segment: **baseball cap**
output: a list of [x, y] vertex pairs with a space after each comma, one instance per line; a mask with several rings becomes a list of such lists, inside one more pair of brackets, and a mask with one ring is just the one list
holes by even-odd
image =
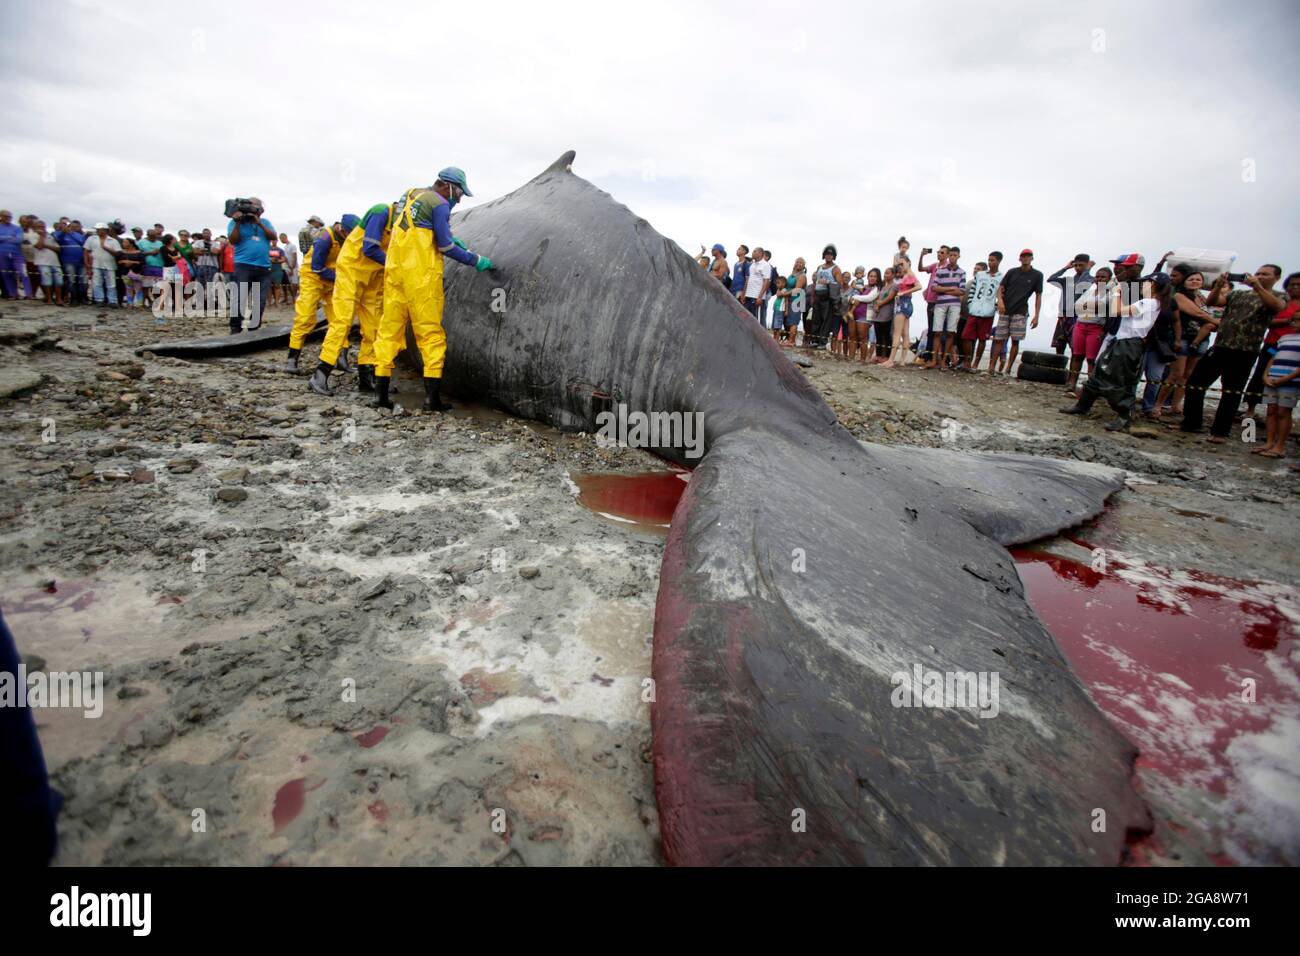
[[1119, 266], [1136, 266], [1140, 268], [1145, 265], [1145, 258], [1141, 254], [1135, 253], [1127, 253], [1111, 260], [1112, 264]]
[[1142, 277], [1142, 281], [1150, 281], [1154, 283], [1157, 288], [1163, 288], [1171, 283], [1171, 277], [1167, 274], [1162, 272], [1158, 272]]
[[474, 196], [467, 186], [466, 177], [464, 171], [458, 167], [450, 166], [439, 171], [437, 175], [438, 179], [456, 186], [461, 189], [462, 193], [467, 197]]
[[1020, 252], [1019, 256], [1031, 255], [1029, 256], [1035, 255], [1031, 249], [1025, 248]]
[[720, 243], [715, 243], [712, 247], [712, 251], [717, 252], [721, 252], [724, 256], [728, 254], [727, 253], [725, 247]]
[[307, 222], [310, 224], [323, 225], [323, 220], [317, 215], [313, 215], [308, 217]]

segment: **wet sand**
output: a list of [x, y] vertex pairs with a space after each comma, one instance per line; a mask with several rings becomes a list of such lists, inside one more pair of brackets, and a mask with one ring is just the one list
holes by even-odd
[[[54, 782], [66, 794], [58, 864], [217, 863], [654, 864], [660, 862], [649, 756], [649, 705], [644, 699], [665, 508], [679, 479], [654, 457], [468, 407], [443, 418], [373, 412], [347, 376], [334, 399], [319, 399], [282, 371], [280, 351], [201, 364], [135, 357], [131, 349], [159, 338], [221, 333], [224, 319], [178, 319], [160, 331], [150, 315], [0, 304], [0, 443], [0, 603], [30, 667], [105, 671], [107, 701], [100, 719], [52, 709], [36, 713]], [[1300, 477], [1235, 445], [1213, 446], [1155, 428], [1127, 437], [1055, 413], [1061, 388], [947, 373], [861, 368], [818, 356], [807, 373], [860, 439], [1071, 456], [1124, 467], [1130, 480], [1101, 519], [1022, 557], [1022, 577], [1073, 581], [1038, 608], [1065, 647], [1115, 646], [1105, 628], [1068, 637], [1052, 610], [1072, 606], [1080, 574], [1103, 548], [1114, 570], [1092, 584], [1121, 587], [1106, 599], [1124, 606], [1130, 592], [1176, 609], [1193, 573], [1229, 582], [1184, 616], [1213, 622], [1211, 642], [1259, 625], [1272, 647], [1233, 645], [1233, 677], [1250, 670], [1271, 693], [1267, 715], [1189, 714], [1181, 698], [1205, 697], [1213, 671], [1159, 699], [1184, 720], [1180, 740], [1209, 732], [1213, 773], [1146, 784], [1166, 823], [1143, 853], [1152, 862], [1238, 861], [1290, 855], [1300, 824], [1270, 804], [1300, 779], [1292, 685], [1296, 674], [1295, 543]], [[1112, 714], [1131, 737], [1168, 721], [1156, 707], [1123, 720]], [[418, 382], [399, 376], [400, 400], [418, 407]], [[631, 484], [594, 476], [656, 473]], [[1150, 664], [1131, 652], [1130, 677]], [[307, 346], [301, 366], [314, 367], [316, 345]]]

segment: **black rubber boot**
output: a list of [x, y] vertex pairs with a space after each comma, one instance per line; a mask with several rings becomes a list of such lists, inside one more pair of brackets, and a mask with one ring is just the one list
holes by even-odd
[[373, 382], [374, 386], [375, 398], [370, 407], [387, 409], [391, 410], [394, 406], [389, 396], [390, 377], [375, 375]]
[[323, 361], [318, 364], [309, 381], [308, 386], [311, 391], [317, 394], [330, 397], [335, 394], [329, 386], [329, 375], [333, 367]]
[[338, 354], [334, 368], [337, 372], [346, 373], [352, 370], [349, 363], [349, 352], [347, 348], [342, 348]]
[[375, 389], [374, 386], [375, 379], [374, 372], [374, 366], [370, 365], [358, 365], [358, 392], [373, 393]]
[[1117, 415], [1113, 420], [1104, 426], [1107, 431], [1116, 432], [1122, 431], [1127, 433], [1130, 428], [1130, 419]]
[[299, 357], [300, 349], [296, 349], [290, 348], [284, 369], [285, 373], [295, 375], [299, 373]]
[[1077, 403], [1075, 405], [1064, 407], [1058, 409], [1059, 413], [1070, 415], [1086, 415], [1088, 410], [1080, 407]]
[[442, 402], [440, 396], [440, 378], [425, 377], [424, 381], [425, 391], [425, 399], [422, 405], [422, 410], [428, 412], [445, 412], [451, 410], [452, 406]]

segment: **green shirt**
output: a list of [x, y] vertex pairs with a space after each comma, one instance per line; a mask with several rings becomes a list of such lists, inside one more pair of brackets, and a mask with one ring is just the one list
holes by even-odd
[[1255, 352], [1259, 350], [1271, 320], [1277, 310], [1266, 305], [1258, 293], [1252, 290], [1237, 290], [1229, 295], [1222, 320], [1219, 326], [1215, 346], [1221, 348]]

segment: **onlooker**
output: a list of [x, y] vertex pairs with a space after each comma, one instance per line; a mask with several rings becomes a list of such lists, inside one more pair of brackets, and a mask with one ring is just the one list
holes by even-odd
[[[1047, 282], [1057, 286], [1060, 292], [1057, 322], [1053, 333], [1052, 346], [1058, 355], [1064, 354], [1066, 348], [1072, 345], [1072, 333], [1076, 318], [1075, 302], [1086, 292], [1095, 279], [1090, 271], [1094, 263], [1086, 253], [1078, 253], [1071, 261], [1047, 278]], [[1064, 276], [1068, 269], [1074, 269], [1074, 275]]]
[[1274, 264], [1265, 264], [1243, 280], [1249, 289], [1231, 291], [1231, 283], [1226, 274], [1219, 277], [1212, 288], [1209, 304], [1225, 308], [1221, 321], [1205, 321], [1197, 336], [1203, 339], [1216, 325], [1218, 330], [1215, 344], [1198, 364], [1188, 382], [1180, 431], [1192, 433], [1199, 432], [1203, 423], [1205, 391], [1222, 377], [1219, 403], [1208, 440], [1213, 443], [1223, 443], [1229, 435], [1261, 344], [1272, 316], [1286, 305], [1272, 290], [1281, 275], [1281, 268]]
[[1170, 280], [1168, 275], [1156, 273], [1141, 280], [1141, 298], [1131, 304], [1124, 303], [1119, 283], [1111, 287], [1110, 311], [1119, 318], [1119, 325], [1113, 336], [1109, 337], [1097, 361], [1097, 374], [1086, 381], [1075, 405], [1059, 409], [1062, 414], [1086, 415], [1099, 397], [1104, 397], [1117, 416], [1105, 426], [1108, 431], [1125, 431], [1129, 428], [1147, 335], [1153, 326], [1162, 307], [1170, 298]]
[[1200, 358], [1210, 348], [1208, 338], [1200, 339], [1199, 332], [1203, 321], [1215, 321], [1217, 317], [1206, 309], [1206, 301], [1203, 291], [1204, 275], [1185, 264], [1177, 264], [1170, 271], [1174, 292], [1174, 303], [1179, 312], [1181, 335], [1179, 341], [1175, 343], [1175, 359], [1167, 371], [1152, 416], [1158, 418], [1162, 416], [1166, 403], [1171, 403], [1170, 411], [1175, 415], [1182, 416], [1185, 384]]
[[39, 283], [46, 303], [64, 304], [63, 285], [63, 274], [60, 261], [60, 247], [56, 239], [48, 233], [44, 222], [38, 219], [28, 221], [31, 228], [28, 234], [34, 249], [34, 262], [38, 271]]
[[280, 233], [280, 245], [285, 257], [285, 268], [287, 288], [290, 304], [296, 296], [298, 291], [300, 258], [297, 246], [289, 242], [287, 234]]
[[1168, 276], [1167, 293], [1160, 298], [1161, 306], [1155, 322], [1146, 339], [1146, 349], [1142, 363], [1142, 376], [1147, 380], [1142, 392], [1141, 413], [1144, 417], [1155, 418], [1156, 400], [1167, 371], [1176, 358], [1176, 344], [1181, 335], [1179, 311], [1173, 300], [1174, 284], [1172, 276]]
[[762, 300], [770, 285], [772, 274], [772, 270], [764, 255], [762, 248], [755, 246], [740, 300], [745, 309], [758, 321], [761, 328], [766, 326], [759, 312]]
[[286, 278], [285, 274], [286, 258], [283, 251], [279, 248], [278, 237], [271, 237], [268, 253], [270, 268], [268, 280], [270, 290], [269, 295], [269, 305], [287, 304]]
[[143, 274], [144, 259], [133, 239], [128, 236], [121, 239], [122, 251], [117, 261], [118, 271], [123, 283], [124, 290], [122, 301], [123, 307], [144, 307], [145, 301]]
[[1282, 292], [1287, 296], [1283, 309], [1274, 316], [1270, 323], [1252, 376], [1246, 390], [1247, 415], [1253, 418], [1256, 404], [1262, 399], [1264, 384], [1263, 380], [1266, 368], [1276, 352], [1278, 342], [1283, 335], [1290, 334], [1291, 319], [1300, 303], [1300, 298], [1292, 290], [1293, 283], [1300, 285], [1300, 273], [1293, 273], [1281, 284]]
[[117, 257], [121, 251], [121, 244], [109, 234], [109, 228], [107, 223], [100, 222], [95, 225], [95, 235], [88, 238], [84, 246], [86, 266], [90, 271], [93, 304], [117, 306]]
[[932, 357], [931, 331], [934, 319], [934, 306], [937, 295], [934, 277], [935, 270], [947, 260], [948, 245], [941, 245], [938, 250], [938, 255], [936, 261], [927, 267], [924, 263], [925, 256], [932, 251], [928, 248], [922, 248], [917, 267], [917, 273], [925, 272], [929, 274], [923, 297], [927, 307], [927, 317], [926, 328], [923, 334], [924, 344], [919, 358], [924, 360], [924, 364], [928, 364]]
[[788, 284], [789, 295], [786, 310], [786, 343], [790, 348], [796, 345], [796, 338], [800, 324], [804, 323], [804, 342], [806, 346], [808, 337], [807, 320], [807, 278], [806, 263], [804, 257], [797, 257]]
[[851, 361], [856, 355], [864, 365], [868, 359], [870, 331], [875, 320], [876, 304], [883, 288], [883, 278], [879, 269], [873, 267], [866, 276], [862, 288], [851, 288], [850, 302], [852, 306], [846, 355]]
[[730, 269], [727, 259], [727, 250], [719, 243], [715, 243], [711, 250], [713, 258], [710, 269], [711, 275], [725, 287], [729, 287]]
[[66, 228], [56, 233], [55, 237], [60, 246], [60, 263], [63, 270], [68, 303], [74, 305], [88, 302], [87, 293], [84, 247], [87, 238], [82, 229], [81, 223], [75, 220], [68, 223]]
[[[994, 340], [1010, 340], [1010, 350], [1006, 360], [1005, 371], [1009, 375], [1014, 367], [1020, 343], [1025, 337], [1030, 295], [1034, 297], [1033, 317], [1027, 328], [1038, 328], [1044, 280], [1041, 272], [1032, 266], [1033, 252], [1029, 249], [1023, 249], [1019, 257], [1020, 268], [1009, 270], [998, 287], [997, 298], [997, 310], [1001, 317], [994, 330]], [[990, 367], [990, 374], [1001, 374]]]
[[31, 297], [32, 292], [27, 273], [26, 260], [23, 254], [24, 232], [23, 228], [14, 222], [11, 211], [0, 208], [0, 276], [6, 296], [12, 299]]
[[834, 329], [838, 324], [841, 271], [835, 262], [838, 252], [833, 244], [824, 247], [822, 263], [813, 274], [813, 314], [811, 343], [806, 329], [804, 344], [819, 349], [825, 347]]
[[742, 298], [746, 287], [751, 263], [749, 256], [749, 248], [743, 244], [737, 246], [737, 259], [733, 266], [730, 288], [731, 293], [738, 299]]
[[880, 294], [875, 303], [875, 312], [872, 331], [875, 341], [875, 354], [872, 361], [878, 365], [888, 361], [893, 342], [893, 323], [898, 291], [898, 285], [895, 279], [895, 269], [889, 266], [883, 273]]
[[[1275, 352], [1264, 372], [1264, 401], [1268, 411], [1266, 430], [1267, 438], [1265, 446], [1253, 453], [1269, 458], [1284, 458], [1285, 445], [1291, 431], [1294, 412], [1300, 393], [1300, 311], [1291, 308], [1289, 321], [1285, 331], [1278, 339]], [[1289, 294], [1293, 280], [1300, 291], [1300, 274], [1292, 274], [1286, 283]], [[1300, 300], [1293, 296], [1291, 302], [1300, 304]]]
[[269, 242], [277, 237], [272, 224], [263, 216], [264, 206], [258, 197], [248, 197], [257, 209], [257, 213], [238, 213], [228, 223], [228, 236], [234, 250], [234, 282], [231, 288], [230, 330], [233, 335], [244, 328], [244, 312], [248, 313], [247, 329], [252, 331], [261, 325], [263, 311], [269, 300], [270, 265]]
[[[998, 289], [1003, 277], [1000, 268], [1003, 256], [999, 250], [988, 253], [986, 270], [977, 269], [967, 288], [968, 316], [962, 335], [962, 367], [969, 371], [978, 370], [988, 341], [992, 335], [997, 305]], [[990, 370], [994, 362], [990, 356]]]
[[219, 270], [219, 263], [216, 245], [211, 238], [210, 229], [204, 228], [198, 238], [192, 239], [192, 246], [195, 256], [195, 280], [202, 289], [206, 304], [208, 291]]
[[1071, 333], [1071, 355], [1066, 385], [1067, 397], [1078, 398], [1075, 389], [1079, 374], [1086, 359], [1088, 377], [1095, 375], [1095, 363], [1103, 342], [1107, 318], [1112, 272], [1107, 266], [1098, 270], [1089, 286], [1075, 301], [1075, 320]]
[[962, 301], [965, 294], [966, 272], [957, 265], [961, 249], [954, 244], [948, 248], [947, 259], [940, 259], [932, 273], [932, 284], [934, 291], [934, 306], [931, 330], [931, 360], [925, 367], [930, 370], [939, 367], [949, 353], [950, 347], [955, 342]]
[[[910, 259], [905, 255], [895, 256], [895, 285], [892, 343], [888, 358], [882, 365], [888, 367], [906, 364], [910, 339], [910, 320], [914, 310], [913, 297], [920, 288], [919, 278], [911, 271]], [[900, 246], [906, 240], [900, 240]]]
[[902, 260], [908, 259], [908, 252], [910, 248], [910, 244], [905, 236], [900, 236], [897, 242], [897, 252], [893, 255], [892, 266], [895, 270], [897, 276], [897, 268]]
[[298, 247], [301, 255], [305, 257], [315, 240], [324, 229], [324, 222], [319, 216], [313, 215], [307, 219], [307, 225], [298, 232]]

